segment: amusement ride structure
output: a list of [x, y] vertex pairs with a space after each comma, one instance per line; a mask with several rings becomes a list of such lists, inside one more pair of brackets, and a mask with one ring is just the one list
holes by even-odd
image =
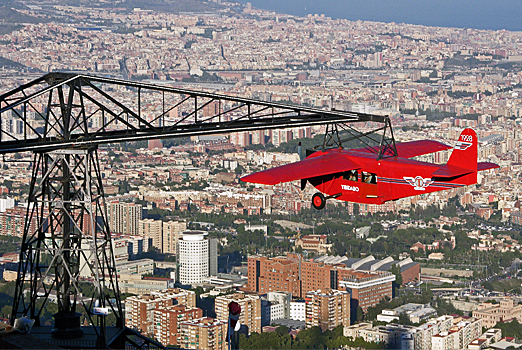
[[[325, 110], [256, 100], [160, 85], [120, 80], [96, 76], [65, 73], [50, 73], [10, 91], [0, 96], [0, 154], [32, 152], [31, 166], [32, 171], [11, 322], [23, 316], [35, 320], [34, 334], [56, 346], [68, 348], [113, 348], [162, 346], [125, 327], [110, 229], [106, 213], [100, 166], [97, 150], [99, 145], [136, 141], [321, 125], [329, 125], [323, 148], [339, 142], [337, 126], [358, 122], [376, 122], [384, 136], [391, 125], [388, 117], [334, 110]], [[51, 295], [56, 297], [58, 311], [54, 316], [54, 327], [41, 327], [40, 318], [43, 309]], [[85, 274], [94, 287], [94, 294], [81, 296], [78, 283], [85, 280]], [[376, 141], [393, 154], [394, 142], [392, 132]], [[91, 327], [80, 327], [80, 306], [87, 312]], [[115, 326], [107, 327], [105, 320], [107, 312], [115, 316]]]

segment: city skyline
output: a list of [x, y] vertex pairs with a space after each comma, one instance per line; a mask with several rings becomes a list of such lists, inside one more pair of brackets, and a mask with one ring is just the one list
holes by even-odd
[[[0, 27], [0, 135], [0, 150], [7, 152], [0, 160], [0, 318], [23, 316], [12, 295], [42, 295], [39, 286], [30, 288], [19, 283], [31, 275], [47, 292], [28, 316], [36, 320], [31, 336], [51, 331], [69, 304], [57, 288], [63, 266], [79, 275], [69, 275], [77, 305], [72, 330], [97, 325], [90, 312], [105, 313], [107, 327], [127, 327], [163, 344], [195, 349], [226, 350], [228, 322], [239, 318], [241, 349], [318, 348], [406, 348], [414, 350], [482, 349], [490, 344], [521, 336], [522, 304], [520, 263], [522, 254], [522, 32], [469, 29], [364, 21], [356, 6], [390, 15], [426, 12], [436, 21], [436, 9], [445, 6], [449, 19], [458, 20], [469, 1], [413, 4], [404, 0], [390, 4], [375, 0], [363, 4], [287, 1], [288, 12], [307, 8], [301, 17], [258, 9], [261, 0], [249, 7], [223, 1], [187, 1], [187, 12], [163, 11], [161, 4], [179, 5], [181, 1], [144, 3], [139, 0], [88, 4], [28, 1], [17, 15], [34, 20]], [[372, 115], [372, 121], [338, 125], [344, 150], [363, 147], [355, 142], [343, 142], [354, 132], [375, 136], [376, 121], [386, 117], [393, 127], [393, 138], [398, 142], [430, 140], [448, 145], [438, 152], [420, 155], [416, 160], [439, 165], [448, 163], [453, 150], [463, 148], [462, 129], [472, 128], [477, 160], [495, 163], [501, 167], [479, 173], [476, 183], [429, 194], [423, 187], [413, 196], [382, 204], [345, 202], [331, 198], [320, 212], [312, 208], [313, 183], [296, 181], [268, 186], [241, 182], [245, 175], [299, 161], [302, 152], [328, 143], [326, 121], [330, 114]], [[167, 134], [146, 134], [176, 126], [204, 128], [216, 119], [225, 126], [252, 118], [260, 128], [260, 120], [255, 114], [281, 113], [273, 108], [289, 110], [293, 118], [280, 129], [271, 119], [270, 129], [212, 128], [220, 137], [173, 134], [166, 140], [145, 140]], [[55, 164], [79, 164], [63, 170], [43, 171], [30, 153], [7, 147], [27, 139], [28, 143], [56, 139], [74, 150], [42, 151]], [[499, 18], [513, 3], [485, 5], [480, 0], [467, 18]], [[96, 286], [100, 269], [118, 276], [105, 305], [99, 303]], [[29, 81], [64, 79], [62, 71], [80, 73], [83, 80], [54, 89]], [[107, 144], [103, 133], [128, 136], [137, 131], [143, 141]], [[37, 253], [37, 266], [49, 265], [44, 278], [26, 267], [28, 249]], [[83, 256], [74, 261], [51, 248], [77, 243]], [[313, 124], [296, 124], [303, 111], [312, 111], [322, 119]], [[390, 172], [375, 173], [376, 186], [386, 187]], [[84, 153], [81, 143], [91, 143], [92, 136], [102, 144]], [[434, 180], [413, 172], [418, 187]], [[352, 10], [355, 21], [333, 17], [346, 15], [342, 7]], [[102, 244], [96, 232], [102, 223], [105, 234]], [[92, 199], [99, 200], [94, 213], [90, 208]], [[108, 258], [93, 259], [97, 251]], [[80, 165], [92, 164], [94, 171]]]

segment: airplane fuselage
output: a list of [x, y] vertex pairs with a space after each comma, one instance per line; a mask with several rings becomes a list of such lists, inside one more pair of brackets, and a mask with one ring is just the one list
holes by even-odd
[[441, 165], [397, 157], [390, 157], [377, 160], [374, 154], [349, 150], [333, 149], [325, 152], [339, 152], [338, 157], [347, 157], [361, 166], [357, 170], [321, 176], [307, 179], [310, 183], [320, 191], [338, 200], [371, 204], [381, 204], [391, 200], [460, 187], [476, 183], [476, 172], [450, 179], [438, 178], [432, 175]]

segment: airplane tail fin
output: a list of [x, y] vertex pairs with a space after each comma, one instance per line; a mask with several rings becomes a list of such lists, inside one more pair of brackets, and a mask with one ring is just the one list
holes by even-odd
[[456, 144], [448, 162], [432, 173], [432, 176], [441, 180], [447, 180], [465, 177], [465, 182], [471, 184], [476, 182], [477, 172], [497, 168], [499, 168], [499, 165], [489, 162], [477, 162], [478, 155], [477, 151], [478, 141], [476, 134], [473, 129], [467, 129], [463, 130]]
[[477, 172], [477, 156], [478, 158], [477, 150], [477, 146], [478, 142], [476, 134], [474, 130], [470, 128], [467, 128], [462, 131], [450, 157], [447, 164], [449, 167], [453, 166], [461, 168], [475, 172]]

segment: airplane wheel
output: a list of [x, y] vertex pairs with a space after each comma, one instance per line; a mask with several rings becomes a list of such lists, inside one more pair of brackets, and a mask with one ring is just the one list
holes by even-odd
[[320, 210], [324, 208], [326, 204], [326, 200], [323, 194], [321, 193], [315, 193], [312, 197], [312, 205], [315, 209]]

